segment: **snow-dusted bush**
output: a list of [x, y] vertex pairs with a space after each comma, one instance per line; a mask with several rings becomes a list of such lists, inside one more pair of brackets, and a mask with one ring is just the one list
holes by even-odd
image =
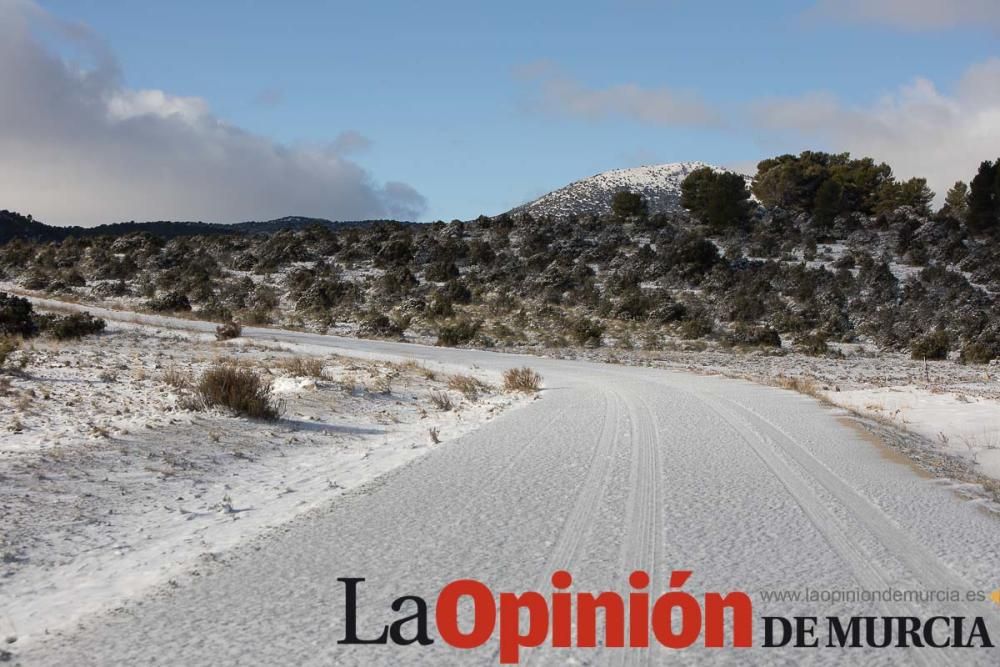
[[278, 419], [284, 410], [283, 402], [273, 399], [271, 383], [264, 380], [252, 370], [231, 365], [217, 365], [205, 371], [201, 377], [197, 389], [198, 395], [206, 407], [225, 407], [239, 415], [257, 419], [274, 420]]
[[160, 297], [150, 299], [146, 304], [149, 309], [155, 312], [168, 312], [191, 311], [191, 304], [188, 298], [184, 293], [178, 292], [171, 292]]
[[950, 349], [950, 340], [946, 331], [936, 331], [914, 341], [911, 347], [911, 358], [916, 359], [937, 360], [946, 359]]
[[32, 304], [26, 299], [0, 291], [0, 335], [16, 335], [28, 337], [36, 333], [37, 327], [33, 319], [33, 311]]
[[604, 327], [597, 321], [586, 318], [580, 318], [573, 322], [570, 328], [570, 332], [574, 340], [580, 345], [592, 347], [600, 347], [602, 336], [604, 332]]
[[438, 330], [437, 345], [442, 346], [453, 346], [466, 344], [472, 341], [478, 333], [481, 326], [481, 322], [465, 319], [459, 319], [454, 321], [440, 326]]
[[39, 329], [45, 333], [59, 340], [77, 339], [87, 335], [92, 335], [102, 332], [106, 327], [105, 320], [93, 316], [88, 312], [74, 313], [62, 316], [39, 316], [38, 321]]
[[222, 341], [237, 338], [242, 334], [242, 325], [236, 320], [229, 320], [231, 321], [221, 324], [216, 327], [216, 339]]
[[518, 392], [533, 393], [539, 391], [542, 380], [541, 376], [535, 371], [528, 367], [521, 367], [507, 370], [503, 373], [504, 389], [510, 392]]
[[373, 313], [364, 318], [360, 324], [358, 331], [358, 335], [362, 337], [382, 337], [397, 338], [403, 335], [403, 329], [394, 321], [384, 314], [380, 313]]
[[20, 349], [20, 340], [10, 336], [0, 337], [0, 371], [2, 371], [13, 353]]
[[987, 364], [994, 359], [998, 357], [998, 353], [996, 347], [991, 345], [979, 342], [971, 342], [962, 347], [960, 356], [961, 362], [965, 364]]

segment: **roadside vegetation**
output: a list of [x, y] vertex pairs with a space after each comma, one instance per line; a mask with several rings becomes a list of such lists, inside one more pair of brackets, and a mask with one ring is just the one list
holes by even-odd
[[[642, 196], [620, 192], [609, 215], [564, 219], [536, 219], [526, 214], [418, 225], [386, 221], [337, 229], [318, 226], [260, 234], [233, 233], [168, 238], [140, 232], [36, 242], [16, 237], [0, 247], [0, 277], [28, 289], [76, 300], [99, 300], [134, 309], [183, 314], [219, 322], [220, 339], [239, 336], [239, 321], [454, 346], [533, 348], [693, 349], [705, 345], [778, 354], [793, 349], [812, 355], [836, 354], [836, 344], [862, 341], [929, 360], [947, 357], [971, 364], [986, 363], [1000, 356], [1000, 242], [1000, 162], [983, 162], [966, 183], [956, 183], [936, 211], [924, 179], [897, 180], [887, 165], [845, 154], [808, 152], [763, 160], [752, 183], [737, 174], [698, 169], [682, 183], [682, 210], [668, 214], [650, 212]], [[17, 317], [0, 325], [18, 335]]]
[[224, 407], [238, 415], [256, 419], [273, 421], [278, 419], [284, 411], [284, 404], [273, 397], [271, 383], [263, 379], [252, 370], [229, 364], [220, 364], [210, 368], [203, 373], [197, 385], [197, 395], [206, 407]]
[[527, 367], [508, 369], [503, 373], [504, 389], [511, 392], [537, 393], [541, 387], [541, 376], [533, 370]]

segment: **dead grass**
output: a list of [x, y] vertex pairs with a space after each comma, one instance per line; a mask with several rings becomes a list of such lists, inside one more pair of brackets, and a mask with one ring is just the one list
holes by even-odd
[[284, 370], [291, 375], [297, 377], [303, 377], [322, 378], [325, 365], [324, 360], [319, 358], [302, 356], [295, 356], [280, 360], [276, 363], [276, 367]]
[[225, 407], [242, 416], [273, 421], [279, 418], [284, 410], [284, 403], [274, 399], [271, 390], [271, 384], [251, 370], [226, 364], [211, 367], [201, 376], [197, 389], [198, 396], [206, 407]]
[[533, 393], [538, 392], [541, 386], [542, 378], [537, 372], [528, 367], [508, 369], [503, 373], [504, 387], [505, 391], [512, 392], [516, 392]]
[[435, 391], [430, 394], [430, 401], [441, 411], [449, 411], [454, 408], [454, 404], [449, 394], [443, 391]]
[[470, 375], [455, 374], [449, 377], [447, 383], [447, 387], [452, 390], [460, 392], [469, 400], [474, 402], [478, 400], [481, 394], [491, 391], [492, 387], [488, 384]]
[[394, 364], [393, 365], [401, 371], [421, 377], [432, 382], [436, 377], [436, 373], [419, 362], [412, 360], [405, 361]]
[[394, 381], [398, 375], [397, 371], [394, 369], [389, 372], [384, 374], [378, 375], [373, 379], [372, 386], [373, 393], [387, 396], [392, 394], [392, 386]]
[[803, 376], [779, 376], [773, 380], [775, 385], [782, 388], [787, 389], [819, 399], [823, 399], [821, 392], [821, 387], [816, 381], [811, 378]]
[[161, 377], [161, 381], [179, 390], [191, 389], [193, 386], [193, 381], [190, 375], [172, 367], [165, 370]]

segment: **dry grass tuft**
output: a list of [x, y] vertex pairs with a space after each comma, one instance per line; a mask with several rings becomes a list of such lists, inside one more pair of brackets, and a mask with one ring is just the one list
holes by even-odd
[[449, 389], [460, 392], [469, 400], [474, 402], [479, 398], [481, 394], [489, 392], [493, 387], [475, 377], [467, 375], [457, 374], [449, 377], [447, 383]]
[[278, 419], [284, 410], [284, 403], [274, 399], [271, 392], [271, 384], [249, 369], [241, 368], [230, 365], [217, 365], [205, 371], [200, 380], [197, 389], [198, 395], [206, 407], [215, 407], [220, 406], [228, 408], [238, 415], [259, 419], [272, 420]]
[[821, 393], [821, 387], [811, 378], [800, 376], [778, 376], [775, 380], [775, 385], [782, 388], [787, 389], [816, 398], [822, 398]]
[[191, 389], [194, 385], [190, 375], [171, 367], [165, 370], [161, 377], [161, 381], [179, 390]]
[[533, 393], [538, 392], [541, 386], [542, 378], [537, 372], [527, 367], [521, 367], [507, 370], [503, 373], [504, 387], [505, 391], [512, 392], [518, 392]]
[[278, 361], [276, 366], [284, 370], [294, 377], [303, 377], [322, 378], [325, 364], [323, 359], [312, 357], [296, 356]]
[[449, 411], [453, 409], [454, 404], [448, 393], [443, 391], [435, 391], [430, 394], [430, 401], [441, 411]]

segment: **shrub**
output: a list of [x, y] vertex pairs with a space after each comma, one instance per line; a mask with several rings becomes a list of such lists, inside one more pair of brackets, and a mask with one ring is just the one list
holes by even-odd
[[481, 322], [462, 319], [439, 327], [438, 334], [437, 345], [442, 346], [455, 346], [469, 343], [478, 333], [481, 326]]
[[511, 392], [521, 392], [532, 393], [537, 392], [540, 388], [542, 379], [538, 373], [527, 367], [508, 369], [503, 373], [504, 389]]
[[0, 370], [2, 370], [13, 353], [17, 351], [20, 347], [20, 341], [13, 337], [5, 336], [0, 339]]
[[775, 330], [768, 327], [742, 326], [737, 326], [731, 332], [727, 334], [725, 339], [729, 344], [736, 345], [774, 347], [781, 347], [781, 340], [779, 335]]
[[819, 356], [827, 354], [829, 350], [827, 342], [827, 336], [823, 333], [817, 332], [817, 333], [802, 335], [795, 339], [795, 346], [798, 351], [815, 356]]
[[571, 325], [570, 332], [575, 342], [579, 345], [593, 347], [600, 347], [604, 328], [599, 322], [585, 318], [580, 318]]
[[32, 318], [33, 311], [32, 304], [27, 299], [5, 293], [0, 291], [0, 335], [19, 335], [25, 337], [29, 337], [35, 333], [37, 328]]
[[242, 328], [240, 323], [234, 319], [220, 325], [216, 327], [216, 339], [219, 341], [224, 341], [240, 337], [242, 333]]
[[403, 329], [384, 314], [378, 313], [368, 315], [362, 320], [359, 326], [358, 335], [362, 337], [385, 337], [398, 338], [403, 335]]
[[319, 358], [295, 356], [281, 361], [276, 365], [286, 371], [292, 376], [297, 377], [303, 377], [322, 378], [325, 365], [323, 360]]
[[198, 395], [206, 407], [216, 407], [221, 406], [229, 409], [238, 415], [259, 419], [274, 420], [278, 419], [284, 410], [283, 402], [273, 400], [271, 385], [251, 370], [229, 365], [217, 365], [205, 371], [200, 380], [197, 389]]
[[425, 270], [424, 279], [430, 282], [445, 282], [453, 278], [459, 277], [460, 273], [458, 268], [453, 262], [445, 261], [440, 261], [429, 265]]
[[168, 312], [191, 311], [191, 306], [190, 301], [184, 293], [178, 292], [172, 292], [159, 297], [147, 300], [147, 307], [154, 312]]
[[947, 332], [943, 331], [936, 331], [914, 341], [911, 345], [911, 358], [916, 359], [937, 360], [946, 359], [950, 349], [950, 341]]
[[161, 377], [162, 381], [176, 389], [183, 390], [191, 389], [192, 385], [192, 380], [189, 375], [174, 368], [167, 368]]
[[700, 312], [690, 314], [689, 318], [681, 323], [679, 329], [679, 333], [681, 337], [687, 340], [695, 340], [711, 334], [714, 330], [714, 326], [710, 317]]
[[476, 401], [482, 392], [486, 392], [490, 389], [489, 385], [474, 377], [467, 375], [456, 374], [448, 378], [448, 388], [462, 393], [465, 397], [471, 401]]
[[615, 193], [613, 197], [611, 207], [613, 215], [619, 218], [625, 218], [639, 216], [645, 216], [648, 211], [648, 206], [644, 197], [640, 194], [624, 190]]
[[960, 354], [960, 359], [963, 364], [987, 364], [998, 356], [996, 348], [990, 345], [979, 342], [974, 342], [964, 345]]
[[435, 391], [430, 394], [430, 400], [440, 411], [449, 411], [453, 409], [453, 403], [451, 397], [446, 392], [440, 391]]
[[38, 325], [40, 330], [59, 340], [77, 339], [87, 335], [101, 333], [106, 327], [106, 323], [103, 319], [92, 316], [88, 311], [81, 313], [75, 313], [63, 316], [44, 316], [38, 318]]

